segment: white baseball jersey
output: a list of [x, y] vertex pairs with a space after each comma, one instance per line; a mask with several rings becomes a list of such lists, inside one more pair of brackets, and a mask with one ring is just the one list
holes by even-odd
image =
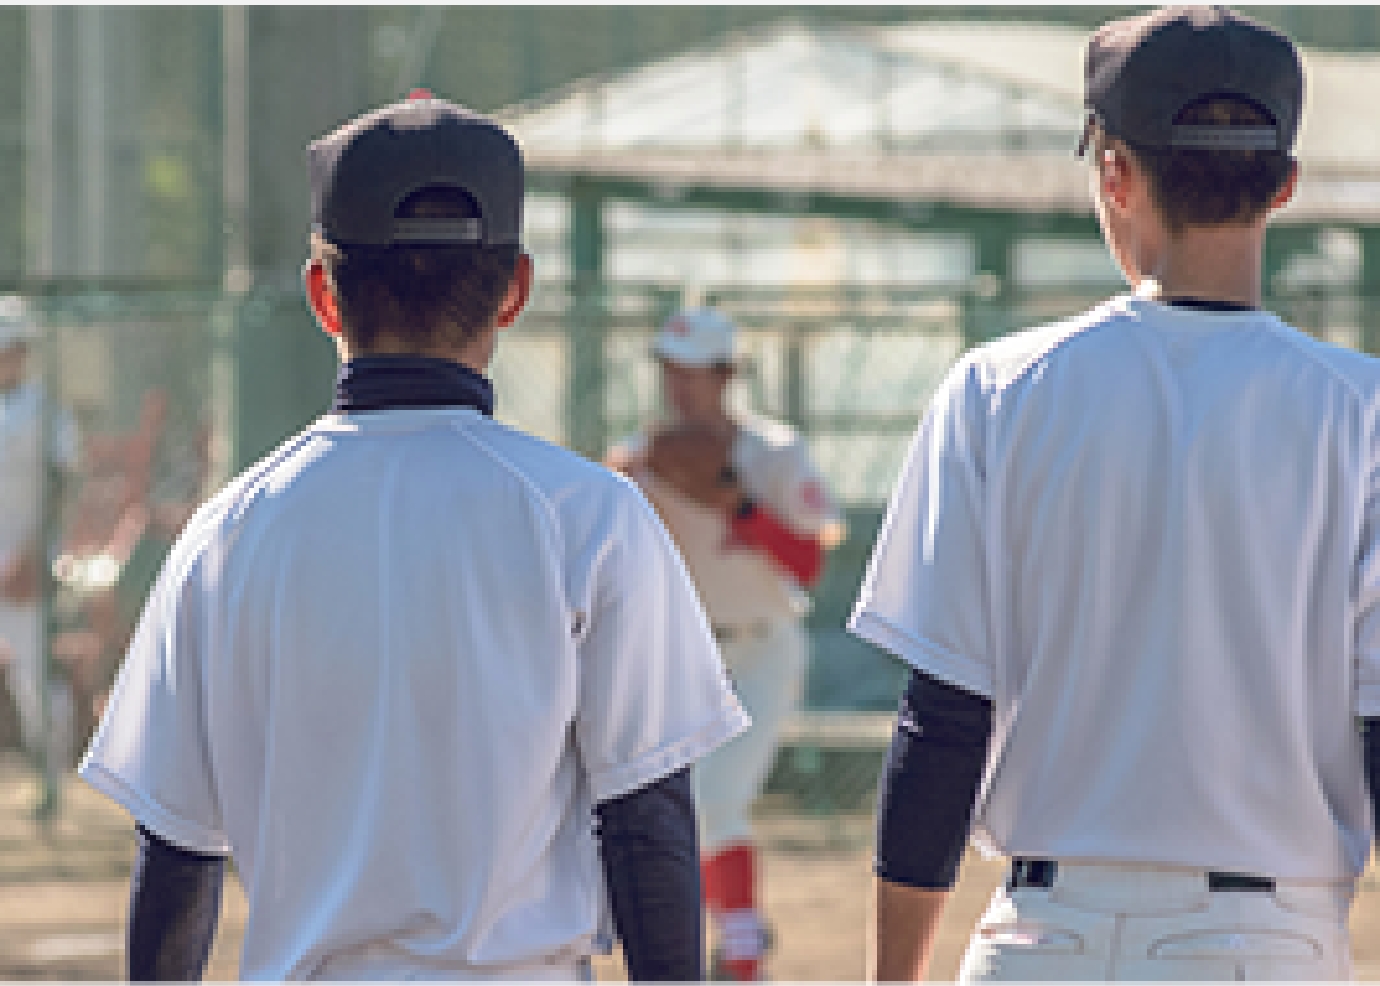
[[[9, 393], [0, 395], [0, 564], [14, 552], [29, 550], [39, 535], [42, 520], [41, 503], [40, 449], [42, 444], [44, 403], [42, 384], [31, 378]], [[57, 409], [51, 419], [48, 457], [51, 464], [67, 470], [75, 469], [78, 458], [78, 435], [74, 419], [67, 409]]]
[[[735, 626], [799, 615], [805, 601], [791, 577], [759, 550], [734, 543], [729, 520], [722, 511], [690, 501], [648, 471], [637, 477], [655, 504], [680, 551], [714, 625]], [[788, 425], [751, 414], [736, 417], [739, 428], [730, 455], [744, 492], [800, 535], [824, 536], [842, 526], [841, 515], [801, 436]], [[639, 435], [629, 440], [624, 447], [636, 451], [645, 446], [647, 436]]]
[[995, 732], [975, 818], [980, 843], [1003, 854], [1072, 860], [1119, 860], [1236, 870], [1305, 880], [1345, 880], [1362, 872], [1371, 844], [1371, 823], [1354, 715], [1380, 715], [1380, 361], [1318, 342], [1265, 313], [1208, 313], [1122, 296], [1072, 320], [999, 340], [967, 354], [947, 376], [918, 431], [870, 566], [851, 626], [857, 633], [926, 672], [993, 699]]
[[351, 976], [390, 955], [391, 978], [537, 978], [591, 953], [604, 929], [604, 889], [591, 808], [684, 767], [746, 727], [693, 590], [663, 526], [632, 484], [583, 459], [466, 409], [404, 409], [324, 417], [232, 483], [192, 519], [159, 577], [81, 775], [164, 838], [195, 851], [233, 854], [250, 905], [240, 975], [253, 980]]

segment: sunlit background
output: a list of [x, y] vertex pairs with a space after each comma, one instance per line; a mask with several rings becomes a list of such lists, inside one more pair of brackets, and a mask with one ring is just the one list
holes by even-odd
[[[798, 426], [847, 507], [850, 539], [832, 558], [809, 618], [813, 656], [804, 711], [794, 720], [758, 816], [769, 841], [768, 908], [778, 928], [777, 979], [849, 979], [861, 975], [868, 812], [902, 670], [841, 629], [908, 439], [935, 383], [964, 348], [1025, 325], [1074, 312], [1122, 287], [1090, 213], [1086, 169], [1072, 154], [1082, 125], [1081, 54], [1089, 28], [1137, 7], [0, 7], [0, 290], [27, 296], [45, 327], [34, 368], [78, 421], [84, 444], [77, 481], [49, 494], [47, 611], [52, 675], [76, 694], [79, 740], [89, 732], [154, 573], [191, 509], [222, 482], [322, 411], [330, 400], [335, 354], [309, 318], [299, 287], [308, 229], [304, 144], [349, 118], [420, 88], [498, 117], [518, 134], [529, 165], [525, 239], [539, 278], [532, 308], [503, 340], [493, 369], [500, 417], [593, 457], [633, 429], [659, 400], [646, 339], [668, 312], [689, 300], [721, 304], [742, 325], [747, 362], [733, 399]], [[1277, 6], [1240, 8], [1287, 31], [1304, 46], [1309, 95], [1299, 149], [1303, 184], [1267, 240], [1267, 304], [1304, 329], [1343, 345], [1380, 350], [1380, 7]], [[70, 778], [69, 766], [23, 755], [11, 706], [0, 704], [5, 785], [0, 791], [0, 978], [118, 978], [129, 826]], [[233, 976], [241, 903], [232, 899], [213, 974]]]

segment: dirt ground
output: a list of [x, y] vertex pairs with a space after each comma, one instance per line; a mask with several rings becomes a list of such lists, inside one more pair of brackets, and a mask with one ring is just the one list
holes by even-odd
[[[42, 827], [29, 816], [38, 796], [37, 780], [17, 759], [0, 756], [0, 980], [118, 980], [123, 972], [122, 942], [129, 863], [132, 857], [131, 825], [122, 813], [77, 780], [66, 784], [62, 811], [55, 822]], [[763, 864], [767, 911], [778, 941], [769, 971], [775, 981], [857, 981], [864, 976], [864, 939], [870, 886], [868, 819], [822, 820], [777, 818], [760, 820], [759, 833], [767, 848]], [[953, 979], [969, 930], [999, 878], [1001, 866], [975, 858], [968, 860], [956, 895], [946, 914], [931, 978]], [[1364, 879], [1353, 919], [1358, 979], [1380, 981], [1380, 883], [1373, 869]], [[206, 978], [223, 981], [236, 978], [238, 948], [245, 921], [245, 901], [237, 882], [228, 885], [220, 933]], [[615, 957], [598, 961], [599, 978], [606, 981], [624, 978]]]

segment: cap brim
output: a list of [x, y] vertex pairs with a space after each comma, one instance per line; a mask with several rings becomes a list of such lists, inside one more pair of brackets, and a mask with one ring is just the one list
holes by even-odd
[[652, 352], [655, 357], [668, 360], [685, 366], [706, 367], [733, 363], [733, 356], [716, 353], [707, 353], [687, 341], [683, 341], [674, 337], [662, 337], [653, 344]]

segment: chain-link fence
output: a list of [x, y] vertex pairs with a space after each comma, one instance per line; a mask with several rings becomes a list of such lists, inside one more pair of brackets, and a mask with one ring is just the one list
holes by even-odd
[[222, 471], [227, 408], [217, 406], [217, 373], [223, 371], [217, 341], [229, 313], [219, 293], [123, 285], [119, 290], [81, 289], [31, 294], [24, 305], [31, 328], [8, 351], [10, 375], [0, 382], [0, 511], [6, 516], [0, 549], [6, 592], [0, 593], [0, 612], [9, 631], [4, 652], [7, 711], [0, 719], [5, 746], [22, 748], [46, 768], [51, 808], [53, 772], [71, 764], [90, 734], [147, 593], [169, 546]]
[[[970, 345], [1082, 311], [1106, 296], [1085, 291], [1049, 290], [1007, 295], [900, 288], [732, 288], [684, 298], [674, 291], [623, 285], [593, 300], [554, 288], [539, 293], [535, 308], [502, 344], [495, 372], [502, 414], [549, 438], [594, 455], [656, 413], [659, 380], [648, 354], [652, 332], [684, 300], [715, 303], [733, 316], [742, 330], [743, 366], [732, 397], [738, 405], [790, 422], [807, 436], [816, 459], [845, 505], [850, 537], [831, 557], [808, 619], [813, 648], [804, 709], [790, 727], [760, 811], [837, 817], [870, 811], [894, 708], [906, 675], [899, 662], [851, 636], [843, 629], [889, 496], [916, 425], [931, 393], [953, 361]], [[1327, 292], [1273, 297], [1268, 306], [1307, 331], [1343, 345], [1359, 347], [1371, 336], [1366, 323], [1373, 306], [1354, 295]]]
[[[1099, 297], [1071, 291], [1013, 295], [896, 288], [727, 289], [688, 296], [657, 286], [617, 285], [593, 294], [543, 282], [519, 325], [504, 334], [492, 369], [501, 419], [594, 457], [657, 413], [660, 381], [648, 349], [657, 326], [683, 302], [708, 302], [724, 308], [741, 326], [744, 360], [731, 397], [735, 404], [788, 422], [802, 431], [846, 511], [849, 539], [831, 555], [808, 620], [813, 650], [803, 713], [792, 725], [762, 809], [831, 815], [867, 811], [904, 673], [898, 662], [853, 638], [843, 629], [893, 483], [928, 397], [952, 362], [972, 343], [1085, 309]], [[48, 413], [26, 421], [12, 392], [0, 407], [0, 480], [12, 501], [0, 513], [34, 506], [33, 538], [46, 522], [44, 585], [26, 612], [47, 628], [46, 690], [69, 704], [68, 712], [49, 703], [47, 716], [71, 718], [74, 743], [54, 759], [69, 762], [88, 736], [156, 571], [180, 527], [203, 497], [229, 475], [238, 400], [253, 396], [252, 381], [234, 382], [237, 332], [262, 315], [262, 292], [238, 300], [213, 290], [126, 287], [43, 291], [28, 298], [42, 332], [33, 342], [24, 375]], [[1345, 345], [1364, 346], [1372, 307], [1364, 298], [1330, 293], [1272, 298], [1271, 307], [1306, 330]], [[28, 659], [12, 641], [5, 650], [9, 706], [0, 717], [0, 747], [25, 746], [27, 708], [17, 667]], [[25, 477], [16, 449], [26, 441], [48, 448], [51, 468]], [[0, 561], [14, 561], [16, 546], [0, 544]], [[276, 307], [301, 306], [285, 290]], [[71, 451], [60, 448], [69, 431], [79, 437]], [[283, 436], [302, 423], [284, 421]]]

